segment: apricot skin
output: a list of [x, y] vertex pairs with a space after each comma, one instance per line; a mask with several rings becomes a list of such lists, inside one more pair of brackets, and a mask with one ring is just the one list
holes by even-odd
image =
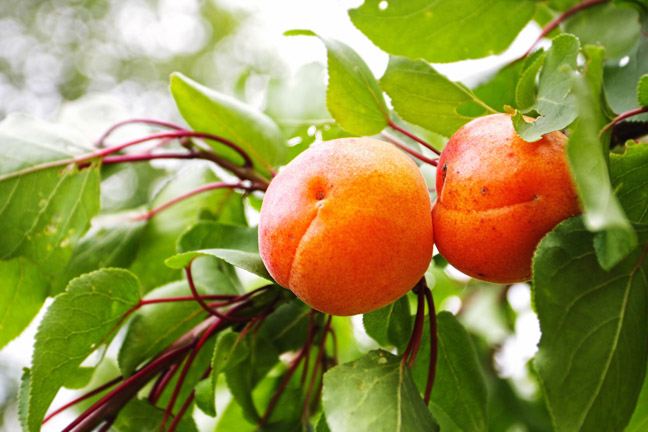
[[272, 181], [266, 193], [260, 214], [259, 231], [259, 250], [266, 267], [277, 283], [289, 289], [314, 309], [336, 315], [352, 315], [372, 311], [393, 302], [415, 286], [429, 265], [433, 249], [433, 236], [430, 198], [422, 175], [411, 159], [390, 144], [369, 138], [344, 138], [313, 145], [284, 167]]
[[530, 279], [533, 254], [541, 238], [563, 220], [580, 213], [579, 203], [565, 155], [566, 136], [560, 132], [547, 133], [541, 140], [531, 143], [525, 142], [515, 133], [510, 116], [505, 114], [495, 114], [476, 119], [465, 125], [451, 137], [441, 154], [437, 168], [436, 187], [438, 197], [433, 209], [434, 234], [438, 250], [454, 267], [475, 278], [496, 283], [514, 283]]

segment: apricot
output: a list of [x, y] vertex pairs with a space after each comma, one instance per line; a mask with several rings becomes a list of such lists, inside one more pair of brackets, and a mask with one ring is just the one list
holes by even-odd
[[438, 162], [436, 181], [437, 199], [433, 209], [434, 234], [438, 250], [451, 265], [474, 278], [497, 283], [514, 283], [530, 279], [533, 254], [541, 238], [555, 227], [560, 221], [580, 213], [579, 201], [567, 162], [565, 150], [567, 139], [562, 132], [550, 132], [536, 142], [526, 142], [515, 133], [510, 116], [505, 114], [494, 114], [473, 120], [457, 131], [446, 144]]
[[284, 167], [271, 182], [261, 207], [259, 227], [259, 247], [261, 256], [269, 272], [280, 285], [293, 291], [297, 296], [314, 309], [336, 315], [352, 315], [372, 311], [393, 302], [415, 286], [430, 264], [433, 248], [433, 236], [430, 197], [424, 180], [418, 168], [410, 158], [390, 144], [370, 138], [343, 138], [313, 145]]

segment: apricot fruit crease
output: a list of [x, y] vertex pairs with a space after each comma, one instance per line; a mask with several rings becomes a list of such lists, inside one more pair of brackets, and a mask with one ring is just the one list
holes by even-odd
[[391, 144], [370, 138], [343, 138], [313, 145], [284, 167], [270, 183], [261, 208], [259, 227], [259, 247], [261, 256], [270, 273], [280, 285], [291, 290], [308, 305], [320, 311], [336, 315], [351, 315], [369, 312], [391, 303], [413, 288], [426, 271], [432, 257], [433, 239], [430, 197], [424, 180], [415, 162]]

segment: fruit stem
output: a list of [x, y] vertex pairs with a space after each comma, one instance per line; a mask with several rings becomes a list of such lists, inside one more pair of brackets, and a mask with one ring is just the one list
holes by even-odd
[[424, 140], [394, 123], [390, 118], [388, 122], [389, 127], [405, 135], [411, 139], [419, 143], [433, 152], [438, 155], [442, 154], [440, 151]]
[[185, 193], [143, 214], [132, 217], [131, 220], [134, 221], [149, 220], [160, 212], [182, 201], [198, 194], [206, 192], [211, 190], [228, 188], [231, 189], [241, 189], [248, 192], [251, 192], [259, 189], [251, 185], [246, 185], [240, 182], [236, 183], [217, 182], [207, 184]]
[[417, 284], [414, 290], [417, 295], [417, 310], [414, 327], [409, 343], [404, 353], [403, 352], [402, 364], [406, 363], [410, 370], [413, 366], [419, 350], [425, 318], [425, 297], [424, 290], [425, 286], [424, 277]]
[[538, 37], [529, 48], [521, 57], [520, 59], [527, 57], [533, 50], [536, 45], [548, 34], [568, 18], [578, 12], [582, 10], [599, 4], [608, 2], [610, 0], [587, 0], [573, 6], [549, 22], [542, 30]]
[[402, 141], [396, 137], [384, 131], [380, 134], [402, 150], [408, 153], [418, 159], [433, 166], [437, 166], [437, 160], [431, 159], [416, 151], [410, 147]]
[[423, 279], [425, 296], [428, 307], [428, 317], [430, 326], [430, 357], [428, 375], [424, 396], [424, 401], [427, 406], [429, 403], [431, 394], [435, 378], [438, 352], [438, 339], [436, 313], [434, 302], [431, 291]]
[[613, 120], [609, 123], [601, 130], [600, 135], [604, 134], [608, 130], [627, 118], [635, 116], [644, 113], [648, 112], [648, 106], [646, 107], [642, 107], [630, 110], [620, 114]]

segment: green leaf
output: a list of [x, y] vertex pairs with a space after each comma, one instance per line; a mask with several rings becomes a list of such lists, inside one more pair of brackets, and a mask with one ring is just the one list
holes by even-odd
[[612, 183], [612, 187], [615, 191], [619, 201], [625, 212], [629, 220], [635, 223], [648, 223], [648, 143], [628, 143], [623, 154], [612, 153], [610, 156], [610, 175]]
[[429, 61], [441, 63], [480, 58], [499, 53], [505, 50], [529, 21], [535, 12], [536, 3], [529, 0], [496, 0], [487, 2], [479, 0], [424, 0], [390, 1], [386, 8], [382, 8], [380, 0], [366, 0], [361, 6], [348, 12], [353, 24], [378, 46], [390, 54], [409, 57], [414, 59], [423, 58]]
[[29, 410], [30, 387], [31, 383], [31, 372], [29, 368], [23, 368], [23, 372], [21, 378], [19, 391], [18, 396], [18, 415], [22, 431], [28, 431], [27, 418]]
[[20, 334], [29, 324], [41, 308], [48, 295], [48, 284], [41, 274], [37, 265], [24, 258], [16, 258], [9, 261], [0, 261], [0, 309], [0, 349]]
[[[134, 398], [120, 411], [115, 422], [110, 429], [119, 432], [155, 432], [159, 431], [164, 415], [164, 410], [158, 408], [150, 404], [148, 401]], [[185, 415], [179, 423], [175, 430], [179, 432], [198, 432], [198, 429], [193, 419], [190, 415]], [[171, 422], [167, 421], [167, 428]]]
[[513, 123], [517, 132], [525, 141], [532, 142], [539, 140], [544, 134], [564, 128], [571, 124], [576, 117], [577, 111], [570, 93], [573, 73], [576, 69], [576, 61], [579, 50], [579, 41], [573, 35], [563, 34], [553, 39], [551, 48], [547, 51], [539, 78], [538, 93], [535, 102], [527, 109], [537, 111], [541, 116], [533, 122], [527, 123], [519, 110], [513, 118]]
[[[637, 100], [637, 84], [643, 75], [648, 74], [648, 38], [642, 37], [629, 55], [629, 59], [627, 63], [609, 63], [605, 65], [604, 72], [604, 81], [606, 97], [615, 112], [621, 113], [638, 107]], [[639, 117], [633, 117], [633, 120], [641, 118]], [[643, 119], [646, 119], [644, 114]]]
[[382, 350], [375, 350], [354, 362], [334, 367], [325, 374], [322, 400], [327, 422], [331, 430], [338, 432], [351, 431], [355, 432], [368, 431], [376, 432], [411, 431], [433, 431], [439, 429], [424, 403], [407, 367], [401, 364], [401, 358]]
[[215, 345], [211, 362], [212, 371], [209, 379], [204, 380], [205, 384], [202, 390], [203, 394], [199, 400], [197, 396], [197, 404], [201, 410], [212, 417], [216, 416], [216, 409], [215, 404], [217, 380], [220, 373], [224, 372], [243, 361], [249, 354], [249, 344], [247, 338], [240, 338], [240, 334], [229, 330], [229, 329], [219, 335]]
[[[136, 258], [130, 268], [139, 278], [145, 291], [172, 281], [180, 279], [181, 273], [176, 270], [164, 267], [164, 260], [176, 252], [176, 242], [178, 238], [189, 226], [197, 221], [200, 214], [204, 211], [215, 216], [220, 221], [238, 224], [243, 220], [243, 212], [241, 195], [228, 189], [218, 189], [202, 193], [184, 200], [162, 211], [149, 220], [143, 234]], [[181, 171], [164, 186], [152, 201], [151, 207], [155, 208], [173, 199], [202, 185], [218, 181], [218, 178], [211, 169], [203, 165], [188, 167]]]
[[331, 432], [326, 420], [324, 413], [323, 412], [319, 419], [315, 429], [315, 432]]
[[144, 228], [146, 224], [142, 221], [119, 220], [115, 223], [109, 225], [92, 227], [81, 240], [77, 243], [72, 252], [72, 256], [66, 267], [55, 276], [51, 294], [57, 294], [62, 291], [70, 280], [82, 274], [107, 267], [120, 267], [125, 268], [129, 267], [136, 255]]
[[494, 108], [499, 111], [504, 111], [506, 106], [516, 106], [515, 98], [516, 84], [523, 69], [524, 62], [517, 61], [507, 65], [496, 71], [495, 75], [487, 81], [479, 85], [472, 90], [475, 96], [489, 106]]
[[[283, 161], [285, 150], [284, 138], [278, 126], [266, 115], [235, 99], [205, 87], [181, 74], [176, 72], [171, 75], [171, 92], [178, 108], [183, 117], [192, 128], [197, 131], [213, 134], [229, 140], [241, 147], [251, 158], [256, 169], [264, 175], [268, 175], [271, 168]], [[242, 157], [232, 149], [220, 143], [208, 141], [217, 154], [239, 164], [243, 162]]]
[[[279, 352], [296, 351], [300, 349], [306, 341], [309, 321], [312, 310], [299, 299], [293, 299], [293, 300], [276, 308], [271, 314], [267, 316], [258, 333], [271, 343]], [[323, 320], [324, 316], [321, 314], [314, 314], [314, 325], [323, 325]]]
[[572, 78], [574, 92], [577, 101], [579, 116], [572, 127], [567, 147], [567, 155], [584, 209], [584, 223], [590, 231], [600, 233], [596, 238], [596, 249], [599, 262], [604, 269], [610, 269], [620, 260], [636, 247], [637, 241], [635, 232], [625, 215], [613, 191], [608, 170], [607, 161], [609, 134], [599, 135], [599, 132], [609, 120], [603, 113], [601, 102], [602, 72], [601, 68], [603, 51], [598, 48], [588, 47], [586, 51], [589, 58], [586, 76], [576, 76]]
[[342, 130], [328, 112], [326, 102], [326, 69], [321, 63], [314, 62], [302, 66], [293, 77], [286, 79], [272, 78], [268, 86], [266, 113], [272, 117], [280, 126], [289, 143], [297, 142], [287, 149], [287, 153], [285, 161], [287, 163], [316, 140], [320, 138], [325, 141], [350, 135]]
[[626, 426], [625, 432], [640, 432], [645, 431], [648, 426], [648, 374], [646, 374], [638, 399], [637, 403], [634, 409], [634, 412], [627, 427]]
[[92, 151], [80, 144], [79, 139], [59, 127], [14, 114], [0, 123], [0, 233], [0, 259], [5, 260], [22, 255], [38, 263], [44, 275], [54, 275], [65, 265], [71, 254], [73, 245], [85, 233], [91, 218], [99, 211], [99, 170], [95, 163], [81, 170], [73, 165], [38, 169], [39, 165], [67, 160]]
[[229, 249], [205, 249], [192, 252], [183, 253], [169, 258], [165, 262], [170, 268], [179, 269], [186, 267], [192, 261], [196, 258], [204, 256], [210, 256], [221, 259], [233, 265], [256, 275], [269, 281], [273, 281], [258, 253]]
[[[203, 222], [189, 229], [178, 241], [178, 251], [184, 252], [167, 259], [166, 263], [170, 268], [180, 269], [185, 267], [197, 257], [208, 256], [216, 257], [268, 280], [273, 280], [265, 268], [258, 251], [258, 229], [224, 225], [213, 222]], [[192, 250], [193, 247], [203, 247], [208, 245], [207, 249]]]
[[404, 296], [399, 299], [384, 307], [369, 313], [363, 314], [363, 322], [366, 333], [383, 347], [396, 346], [401, 353], [407, 345], [411, 334], [411, 324], [409, 300], [407, 296]]
[[[157, 304], [145, 305], [135, 313], [129, 326], [119, 351], [118, 358], [119, 368], [124, 376], [130, 376], [138, 365], [161, 351], [178, 338], [200, 323], [205, 318], [205, 311], [194, 301], [181, 301], [177, 302], [168, 302]], [[190, 289], [186, 281], [178, 281], [158, 288], [150, 292], [145, 298], [145, 300], [192, 295]], [[205, 294], [206, 290], [202, 286], [197, 286], [198, 294]]]
[[261, 419], [253, 398], [253, 391], [256, 386], [261, 380], [279, 360], [277, 352], [269, 342], [262, 338], [252, 339], [249, 345], [249, 355], [226, 370], [225, 373], [227, 384], [235, 400], [242, 408], [243, 414], [248, 421], [256, 424]]
[[515, 99], [517, 107], [521, 111], [528, 111], [533, 105], [536, 99], [536, 77], [544, 62], [545, 53], [541, 49], [534, 52], [530, 57], [526, 59], [524, 70], [517, 82], [515, 93]]
[[640, 36], [641, 27], [637, 11], [627, 7], [619, 7], [612, 2], [608, 2], [584, 9], [573, 15], [565, 22], [565, 31], [575, 35], [583, 45], [598, 45], [604, 47], [608, 59], [620, 58], [628, 53], [634, 46]]
[[289, 35], [300, 35], [317, 36], [323, 42], [327, 49], [328, 69], [327, 106], [331, 115], [342, 128], [349, 132], [360, 136], [376, 134], [387, 126], [389, 118], [389, 111], [385, 103], [381, 89], [371, 71], [364, 61], [352, 48], [337, 40], [323, 37], [308, 31], [292, 31], [284, 34]]
[[640, 79], [637, 88], [637, 98], [638, 104], [642, 107], [648, 107], [648, 75], [643, 75]]
[[29, 431], [38, 431], [46, 411], [60, 388], [68, 379], [69, 374], [74, 373], [88, 355], [102, 343], [108, 344], [116, 332], [114, 328], [125, 312], [139, 303], [140, 288], [137, 279], [128, 271], [120, 269], [103, 269], [80, 277], [71, 281], [66, 291], [57, 297], [48, 310], [39, 326], [33, 351], [28, 421]]
[[[440, 312], [437, 316], [437, 327], [438, 349], [435, 380], [429, 406], [442, 430], [469, 431], [487, 431], [487, 393], [486, 384], [475, 348], [468, 333], [454, 316], [448, 312]], [[424, 391], [428, 376], [430, 355], [429, 323], [426, 322], [423, 331], [423, 336], [416, 361], [412, 371], [413, 377], [420, 391]]]
[[537, 250], [533, 266], [535, 303], [542, 332], [536, 364], [557, 431], [592, 430], [622, 430], [629, 420], [638, 396], [646, 369], [648, 350], [645, 342], [648, 337], [648, 282], [645, 276], [648, 269], [645, 253], [648, 247], [648, 226], [637, 229], [645, 246], [643, 252], [638, 248], [609, 272], [599, 267], [592, 243], [593, 235], [584, 228], [582, 218], [577, 216], [562, 223], [542, 240]]
[[394, 108], [400, 117], [409, 122], [423, 127], [444, 136], [451, 136], [457, 129], [475, 117], [463, 114], [462, 109], [476, 105], [490, 112], [495, 112], [482, 102], [467, 88], [461, 84], [450, 81], [425, 62], [410, 60], [406, 58], [391, 56], [387, 70], [380, 81], [382, 87], [390, 97]]
[[195, 390], [195, 403], [198, 408], [205, 414], [211, 417], [216, 417], [215, 393], [216, 392], [212, 391], [211, 379], [209, 377], [202, 380], [196, 385]]

